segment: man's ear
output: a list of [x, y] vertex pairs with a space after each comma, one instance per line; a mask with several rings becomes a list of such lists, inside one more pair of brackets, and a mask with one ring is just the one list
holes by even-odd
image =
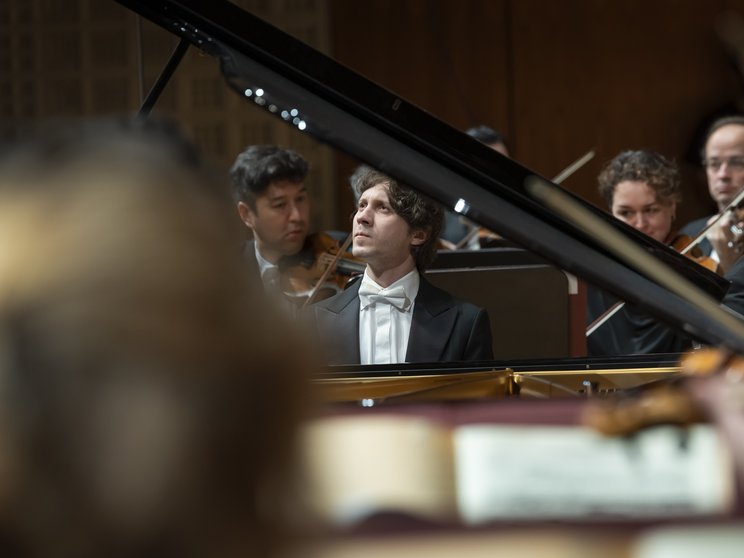
[[254, 229], [255, 213], [246, 203], [242, 202], [238, 202], [238, 212], [241, 219], [246, 225], [252, 229]]
[[411, 245], [416, 246], [420, 246], [424, 244], [428, 238], [428, 232], [422, 229], [419, 229], [414, 232], [412, 236]]

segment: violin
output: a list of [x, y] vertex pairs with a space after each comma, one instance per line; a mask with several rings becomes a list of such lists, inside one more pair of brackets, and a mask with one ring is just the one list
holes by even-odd
[[675, 237], [669, 245], [672, 249], [685, 256], [706, 268], [714, 272], [719, 272], [719, 262], [704, 253], [700, 247], [699, 243], [695, 243], [693, 238], [687, 235], [681, 234]]
[[294, 256], [285, 256], [279, 261], [280, 283], [284, 293], [297, 301], [303, 300], [302, 306], [330, 297], [341, 291], [352, 277], [364, 272], [366, 264], [347, 250], [352, 238], [350, 234], [342, 244], [326, 233], [316, 233], [308, 236], [302, 250]]
[[[604, 435], [626, 436], [644, 428], [665, 424], [684, 426], [707, 421], [711, 418], [711, 408], [720, 407], [723, 402], [719, 400], [714, 406], [706, 398], [710, 390], [703, 384], [722, 383], [729, 394], [735, 386], [741, 386], [744, 381], [744, 359], [728, 350], [707, 348], [688, 353], [680, 360], [680, 375], [672, 380], [652, 382], [637, 389], [627, 397], [597, 399], [587, 406], [583, 415], [583, 422]], [[739, 422], [743, 419], [742, 409], [738, 407], [735, 413]]]
[[[744, 240], [744, 230], [739, 225], [744, 218], [744, 211], [741, 207], [744, 203], [744, 188], [730, 203], [693, 238], [686, 235], [679, 235], [672, 242], [671, 247], [678, 252], [710, 270], [721, 274], [726, 271], [719, 262], [710, 257], [705, 255], [699, 247], [700, 242], [704, 239], [709, 231], [723, 219], [733, 216], [735, 221], [729, 228], [732, 238], [728, 243], [728, 247], [738, 256], [742, 250], [741, 244]], [[586, 333], [587, 337], [591, 335], [621, 309], [625, 303], [621, 300], [611, 307], [587, 326]], [[723, 253], [718, 256], [725, 256]]]

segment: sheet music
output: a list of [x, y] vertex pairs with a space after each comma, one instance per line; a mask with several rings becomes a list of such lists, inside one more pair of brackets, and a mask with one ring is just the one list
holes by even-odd
[[457, 494], [460, 514], [466, 523], [474, 524], [500, 519], [573, 518], [592, 519], [610, 515], [635, 517], [682, 516], [722, 513], [730, 507], [733, 491], [733, 470], [722, 440], [713, 428], [707, 425], [694, 426], [687, 430], [671, 427], [659, 427], [642, 432], [630, 439], [604, 437], [586, 428], [578, 427], [545, 427], [474, 425], [458, 428], [454, 439]]

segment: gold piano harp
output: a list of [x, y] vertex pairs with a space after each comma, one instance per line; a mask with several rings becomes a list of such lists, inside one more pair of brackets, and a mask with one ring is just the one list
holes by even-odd
[[334, 403], [359, 403], [365, 406], [372, 406], [388, 402], [412, 402], [512, 397], [517, 396], [541, 399], [555, 397], [580, 397], [605, 394], [641, 386], [662, 379], [676, 376], [681, 373], [679, 366], [650, 366], [638, 368], [604, 368], [593, 370], [578, 368], [574, 370], [542, 370], [516, 371], [510, 368], [489, 368], [468, 372], [457, 372], [437, 374], [422, 373], [378, 376], [374, 375], [327, 377], [316, 378], [313, 383], [322, 401]]

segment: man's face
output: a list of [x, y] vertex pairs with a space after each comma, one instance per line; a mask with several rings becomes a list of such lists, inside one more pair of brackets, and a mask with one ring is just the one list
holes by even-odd
[[309, 215], [309, 201], [305, 185], [301, 182], [278, 181], [272, 182], [264, 193], [256, 199], [256, 207], [255, 211], [241, 201], [237, 206], [243, 222], [252, 229], [261, 255], [272, 263], [277, 263], [279, 258], [296, 254], [302, 248], [308, 231]]
[[403, 218], [397, 214], [389, 203], [387, 183], [381, 183], [361, 193], [353, 223], [353, 254], [367, 262], [374, 271], [380, 272], [398, 267], [405, 263], [408, 258], [412, 260], [411, 245], [421, 245], [427, 237], [422, 231], [411, 231], [409, 226]]
[[728, 205], [744, 186], [744, 126], [736, 124], [730, 124], [720, 128], [711, 135], [706, 144], [705, 151], [705, 161], [708, 184], [710, 194], [721, 210]]

